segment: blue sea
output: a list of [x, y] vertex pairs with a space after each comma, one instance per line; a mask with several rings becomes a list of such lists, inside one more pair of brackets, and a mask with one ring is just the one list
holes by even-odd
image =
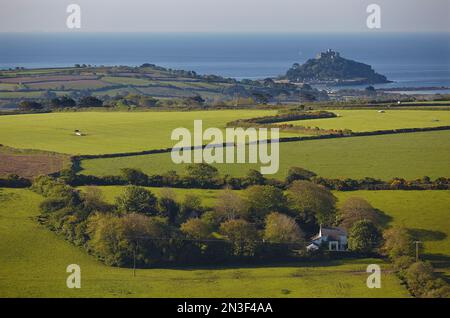
[[450, 86], [450, 33], [375, 33], [348, 33], [310, 34], [300, 33], [276, 34], [147, 33], [0, 33], [0, 68], [9, 68], [18, 66], [30, 68], [71, 66], [77, 63], [97, 65], [128, 65], [135, 66], [144, 63], [151, 63], [176, 69], [193, 70], [201, 74], [217, 74], [227, 77], [257, 79], [282, 75], [295, 62], [302, 63], [329, 48], [339, 52], [344, 57], [370, 64], [378, 72], [388, 77], [394, 83], [378, 85], [376, 87], [425, 87]]

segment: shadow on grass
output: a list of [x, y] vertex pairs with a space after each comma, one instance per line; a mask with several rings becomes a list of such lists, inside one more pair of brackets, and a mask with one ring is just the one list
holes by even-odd
[[443, 240], [447, 238], [447, 234], [443, 232], [439, 231], [423, 229], [411, 228], [413, 229], [409, 229], [409, 232], [412, 237], [416, 240], [423, 241], [439, 241]]
[[378, 209], [375, 209], [376, 217], [379, 222], [380, 226], [384, 229], [388, 227], [389, 223], [393, 220], [393, 217], [387, 214], [383, 211]]

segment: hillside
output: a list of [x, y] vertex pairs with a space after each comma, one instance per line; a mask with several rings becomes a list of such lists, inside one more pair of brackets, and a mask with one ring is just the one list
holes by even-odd
[[375, 72], [370, 65], [343, 58], [339, 53], [330, 50], [321, 53], [314, 59], [310, 59], [305, 63], [301, 65], [297, 63], [292, 66], [287, 72], [285, 77], [292, 82], [317, 83], [355, 84], [368, 84], [387, 83], [389, 82], [386, 77]]
[[[13, 69], [0, 71], [0, 108], [16, 108], [20, 101], [27, 100], [38, 101], [46, 105], [51, 100], [57, 97], [67, 96], [77, 101], [84, 96], [93, 96], [101, 99], [104, 105], [128, 107], [140, 106], [145, 107], [171, 106], [183, 100], [189, 104], [197, 104], [199, 100], [211, 106], [222, 106], [227, 103], [234, 105], [246, 105], [254, 103], [282, 102], [297, 101], [299, 95], [303, 96], [303, 100], [328, 100], [327, 94], [311, 87], [300, 88], [290, 83], [276, 83], [270, 79], [262, 80], [239, 80], [213, 75], [201, 75], [191, 71], [169, 69], [146, 63], [139, 67], [121, 66], [104, 66], [76, 65], [72, 67], [40, 69]], [[126, 96], [130, 97], [125, 100], [119, 98]]]

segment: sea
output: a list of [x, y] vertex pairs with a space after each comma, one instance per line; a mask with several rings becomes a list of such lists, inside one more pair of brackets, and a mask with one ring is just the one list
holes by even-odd
[[[138, 66], [146, 62], [174, 69], [193, 70], [200, 74], [214, 74], [239, 79], [260, 79], [282, 75], [294, 63], [302, 63], [320, 52], [330, 49], [337, 51], [344, 57], [369, 64], [378, 72], [386, 76], [394, 83], [374, 85], [378, 88], [400, 88], [417, 87], [428, 93], [436, 92], [433, 87], [450, 87], [450, 33], [380, 33], [375, 31], [363, 33], [191, 33], [89, 33], [85, 32], [45, 33], [0, 33], [0, 69], [19, 67], [35, 68], [71, 66], [75, 64]], [[449, 89], [438, 92], [450, 93]]]

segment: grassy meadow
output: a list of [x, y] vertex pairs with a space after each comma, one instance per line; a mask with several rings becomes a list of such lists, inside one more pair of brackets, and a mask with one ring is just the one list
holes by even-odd
[[[280, 143], [280, 170], [273, 177], [284, 178], [290, 166], [299, 166], [311, 170], [323, 177], [336, 178], [356, 178], [373, 177], [386, 180], [395, 177], [401, 177], [409, 179], [419, 178], [427, 175], [433, 178], [450, 176], [450, 131], [438, 131], [436, 132], [426, 132], [362, 137], [342, 138], [327, 140], [320, 140]], [[89, 174], [102, 176], [119, 174], [121, 168], [138, 168], [149, 174], [155, 174], [171, 170], [183, 172], [185, 168], [184, 164], [177, 165], [171, 162], [170, 153], [162, 154], [144, 155], [128, 157], [86, 160], [82, 161], [83, 174]], [[244, 176], [249, 169], [260, 169], [258, 164], [215, 164], [220, 172], [236, 176]]]
[[394, 129], [405, 128], [417, 128], [443, 126], [450, 125], [450, 111], [402, 110], [385, 110], [385, 113], [378, 113], [377, 110], [331, 110], [340, 117], [322, 119], [302, 120], [285, 122], [289, 124], [304, 126], [317, 127], [324, 129], [349, 129], [356, 132]]
[[[172, 130], [179, 127], [184, 127], [192, 130], [194, 120], [203, 119], [203, 129], [210, 127], [225, 128], [225, 124], [230, 121], [242, 118], [248, 118], [275, 114], [277, 111], [255, 110], [218, 110], [214, 111], [160, 112], [69, 112], [42, 114], [0, 116], [0, 143], [12, 147], [44, 150], [70, 154], [95, 154], [129, 152], [172, 147], [176, 142], [171, 140]], [[87, 136], [80, 137], [73, 135], [76, 129], [82, 131]]]
[[[146, 269], [137, 271], [137, 276], [133, 277], [132, 270], [105, 266], [87, 254], [81, 249], [69, 244], [36, 222], [35, 218], [38, 214], [37, 204], [43, 199], [29, 190], [0, 189], [0, 297], [408, 297], [408, 293], [393, 273], [389, 271], [389, 265], [378, 259], [345, 260], [322, 263], [304, 263], [280, 265], [226, 267], [228, 268], [200, 268]], [[381, 264], [382, 270], [382, 289], [367, 289], [366, 284], [367, 274], [364, 269], [371, 263]], [[78, 264], [81, 268], [81, 289], [68, 289], [65, 284], [67, 276], [66, 267], [70, 264]]]

